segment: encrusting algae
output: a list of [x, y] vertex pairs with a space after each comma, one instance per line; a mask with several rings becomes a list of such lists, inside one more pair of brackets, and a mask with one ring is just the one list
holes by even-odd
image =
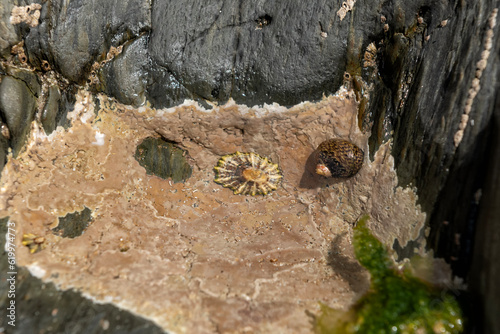
[[451, 295], [443, 294], [429, 284], [407, 273], [400, 272], [393, 268], [393, 264], [384, 245], [372, 235], [366, 225], [369, 216], [364, 216], [358, 222], [355, 228], [353, 241], [356, 258], [371, 273], [371, 286], [369, 291], [348, 311], [335, 310], [325, 305], [321, 304], [322, 314], [316, 318], [315, 327], [316, 333], [322, 334], [331, 333], [339, 334], [350, 333], [402, 333], [406, 334], [415, 333], [461, 333], [463, 329], [463, 321], [461, 311], [456, 301]]

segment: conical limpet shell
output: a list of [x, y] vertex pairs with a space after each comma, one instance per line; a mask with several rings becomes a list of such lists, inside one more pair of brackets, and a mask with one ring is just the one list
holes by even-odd
[[217, 165], [214, 169], [216, 173], [215, 182], [233, 190], [234, 194], [251, 195], [253, 196], [257, 194], [266, 195], [271, 191], [277, 189], [282, 177], [281, 172], [277, 164], [273, 164], [269, 159], [252, 152], [248, 153], [237, 152], [235, 153], [221, 157]]

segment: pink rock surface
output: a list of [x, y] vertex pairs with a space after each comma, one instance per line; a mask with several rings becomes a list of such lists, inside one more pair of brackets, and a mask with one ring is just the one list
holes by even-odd
[[[168, 110], [157, 110], [146, 107], [135, 109], [115, 103], [101, 95], [96, 117], [90, 93], [81, 90], [76, 104], [71, 128], [58, 130], [47, 138], [35, 122], [27, 150], [14, 159], [10, 158], [3, 172], [0, 199], [0, 215], [14, 221], [19, 235], [29, 233], [45, 237], [45, 249], [32, 255], [18, 240], [18, 262], [46, 281], [52, 281], [62, 289], [72, 288], [99, 302], [111, 302], [154, 321], [167, 330], [178, 333], [311, 333], [312, 314], [318, 313], [320, 301], [338, 309], [348, 307], [368, 286], [368, 275], [354, 258], [351, 244], [352, 226], [365, 212], [372, 216], [370, 227], [378, 237], [391, 246], [396, 237], [403, 246], [417, 237], [424, 223], [425, 214], [421, 213], [413, 190], [398, 188], [389, 143], [382, 146], [370, 162], [367, 142], [369, 134], [361, 132], [357, 124], [357, 104], [353, 92], [343, 90], [317, 103], [303, 103], [288, 109], [276, 105], [250, 108], [232, 103], [206, 110], [191, 102]], [[220, 156], [236, 151], [255, 152], [279, 164], [284, 176], [280, 188], [266, 196], [241, 196], [213, 182], [215, 166]], [[136, 146], [145, 137], [158, 135], [175, 142], [188, 152], [194, 174], [184, 183], [176, 183], [147, 174], [134, 157]], [[313, 153], [318, 144], [327, 139], [337, 137], [351, 140], [365, 151], [365, 162], [358, 175], [346, 180], [326, 179], [314, 174]], [[91, 223], [82, 236], [71, 239], [54, 235], [51, 230], [66, 213], [83, 210], [84, 206], [93, 210]]]

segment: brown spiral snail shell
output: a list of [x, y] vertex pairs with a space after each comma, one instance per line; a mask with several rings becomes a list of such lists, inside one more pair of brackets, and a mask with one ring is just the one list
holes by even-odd
[[344, 178], [348, 178], [354, 176], [360, 169], [362, 165], [364, 157], [364, 152], [357, 146], [349, 141], [341, 139], [331, 139], [321, 143], [317, 148], [318, 154], [318, 162], [316, 166], [316, 173], [325, 177]]

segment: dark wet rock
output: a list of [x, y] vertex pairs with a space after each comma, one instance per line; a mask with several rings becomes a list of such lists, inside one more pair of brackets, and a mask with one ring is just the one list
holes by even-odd
[[500, 286], [497, 281], [500, 276], [500, 263], [499, 259], [500, 249], [500, 230], [498, 224], [500, 213], [500, 101], [500, 95], [497, 95], [495, 112], [495, 116], [492, 123], [492, 136], [490, 144], [487, 150], [489, 156], [486, 160], [487, 168], [486, 179], [484, 183], [484, 187], [474, 200], [475, 204], [481, 204], [478, 220], [476, 233], [462, 237], [461, 241], [473, 239], [467, 246], [471, 253], [472, 259], [468, 264], [472, 266], [468, 274], [468, 280], [471, 289], [479, 298], [483, 308], [476, 311], [479, 315], [479, 321], [483, 321], [484, 327], [483, 332], [490, 334], [500, 332], [500, 320], [498, 311], [500, 296]]
[[145, 93], [147, 82], [147, 69], [146, 67], [149, 63], [146, 47], [147, 43], [147, 36], [142, 36], [124, 47], [122, 53], [116, 56], [114, 60], [104, 65], [101, 71], [100, 80], [106, 94], [113, 96], [122, 103], [137, 106], [144, 104], [146, 98]]
[[[39, 279], [31, 275], [27, 269], [19, 267], [9, 268], [7, 251], [5, 253], [5, 239], [3, 236], [0, 240], [0, 269], [3, 273], [12, 272], [17, 272], [15, 289], [16, 315], [15, 327], [8, 325], [10, 319], [5, 316], [0, 317], [0, 327], [7, 333], [16, 334], [45, 332], [50, 333], [113, 333], [158, 334], [165, 332], [151, 322], [120, 309], [110, 304], [96, 304], [73, 290], [63, 291], [58, 290], [52, 283], [44, 283]], [[10, 300], [6, 291], [8, 291], [7, 281], [3, 278], [0, 282], [0, 308], [5, 311], [10, 304]], [[0, 219], [0, 235], [4, 236], [7, 231], [7, 224], [8, 218]]]
[[67, 127], [71, 124], [67, 117], [67, 113], [73, 109], [75, 100], [73, 93], [71, 89], [63, 90], [56, 86], [49, 86], [47, 94], [47, 99], [42, 110], [41, 119], [42, 125], [46, 134], [50, 134], [59, 126]]
[[[225, 102], [230, 96], [239, 102], [251, 105], [274, 102], [289, 105], [305, 100], [320, 99], [323, 93], [332, 93], [339, 87], [345, 65], [345, 41], [348, 37], [348, 29], [342, 29], [340, 20], [335, 20], [337, 7], [332, 3], [321, 1], [309, 2], [307, 8], [297, 8], [295, 4], [280, 2], [253, 3], [225, 1], [200, 2], [193, 4], [187, 1], [155, 2], [152, 11], [152, 31], [149, 49], [152, 58], [161, 66], [168, 69], [179, 82], [196, 96], [211, 100]], [[321, 35], [322, 26], [331, 36], [324, 39]]]
[[142, 32], [150, 29], [150, 10], [148, 2], [138, 0], [122, 1], [101, 1], [94, 3], [85, 0], [69, 1], [58, 0], [47, 2], [43, 5], [41, 22], [38, 26], [31, 28], [25, 39], [25, 44], [32, 64], [40, 68], [43, 60], [47, 60], [52, 68], [56, 69], [68, 79], [75, 82], [81, 83], [85, 82], [91, 65], [96, 61], [102, 60], [111, 46], [117, 46], [139, 36]]
[[155, 175], [164, 179], [171, 178], [175, 182], [180, 182], [189, 178], [192, 173], [192, 169], [186, 158], [186, 152], [171, 143], [159, 138], [148, 137], [141, 142], [137, 147], [135, 157], [139, 164], [144, 167], [149, 175]]
[[[394, 155], [399, 182], [403, 186], [416, 186], [423, 210], [429, 213], [429, 223], [431, 230], [428, 242], [438, 256], [452, 262], [458, 253], [455, 234], [467, 235], [469, 214], [474, 195], [481, 186], [486, 165], [484, 158], [490, 131], [488, 126], [494, 109], [494, 100], [499, 88], [499, 44], [497, 39], [480, 80], [481, 88], [474, 100], [462, 141], [456, 149], [454, 142], [476, 72], [476, 66], [485, 47], [485, 38], [488, 27], [488, 19], [494, 9], [493, 4], [487, 1], [480, 1], [481, 5], [463, 8], [460, 3], [453, 4], [437, 3], [429, 7], [422, 7], [419, 11], [424, 23], [419, 26], [417, 19], [403, 31], [393, 31], [390, 15], [386, 15], [391, 28], [379, 48], [379, 66], [381, 77], [380, 90], [385, 96], [377, 98], [381, 103], [371, 105], [370, 114], [384, 119], [377, 124], [384, 129], [376, 134], [381, 137], [371, 139], [382, 141], [383, 136], [389, 134], [394, 144]], [[443, 20], [447, 20], [446, 25], [441, 24]]]
[[11, 46], [19, 42], [20, 38], [16, 32], [14, 26], [10, 24], [5, 24], [5, 23], [9, 22], [10, 18], [11, 11], [14, 6], [13, 1], [5, 0], [0, 0], [0, 19], [3, 24], [0, 24], [0, 57], [7, 58], [10, 54], [10, 50]]
[[[2, 170], [4, 166], [7, 161], [7, 156], [9, 145], [8, 138], [2, 135], [0, 135], [0, 171]], [[2, 125], [5, 126], [6, 128], [6, 125]]]
[[60, 91], [57, 86], [50, 86], [48, 92], [48, 97], [43, 109], [41, 119], [42, 125], [46, 134], [52, 133], [56, 128], [56, 117], [59, 105], [61, 99], [61, 95]]
[[153, 65], [148, 78], [147, 99], [151, 102], [153, 106], [157, 107], [172, 106], [180, 104], [186, 99], [197, 100], [200, 104], [204, 105], [206, 109], [211, 109], [206, 104], [204, 99], [190, 92], [186, 87], [182, 85], [172, 72], [167, 68], [157, 65], [155, 61], [152, 61]]
[[40, 82], [39, 77], [34, 71], [28, 69], [15, 67], [16, 66], [12, 66], [6, 65], [3, 72], [7, 75], [19, 80], [23, 81], [31, 92], [34, 97], [39, 97], [41, 92], [41, 86]]
[[12, 149], [15, 156], [21, 150], [27, 138], [30, 128], [30, 124], [34, 117], [36, 109], [36, 99], [31, 89], [24, 81], [8, 76], [2, 76], [0, 84], [0, 111], [2, 120], [8, 128], [10, 133], [9, 145]]
[[69, 213], [65, 216], [58, 219], [59, 221], [58, 226], [52, 230], [54, 234], [64, 237], [74, 238], [80, 236], [85, 230], [89, 225], [92, 219], [91, 214], [93, 213], [89, 208], [85, 207], [85, 209], [79, 212]]

